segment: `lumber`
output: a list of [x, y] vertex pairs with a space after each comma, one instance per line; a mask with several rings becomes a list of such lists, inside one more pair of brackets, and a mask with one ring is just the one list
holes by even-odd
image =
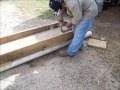
[[50, 47], [56, 44], [58, 44], [72, 39], [73, 33], [72, 35], [72, 31], [67, 31], [69, 32], [63, 33], [61, 32], [60, 28], [56, 28], [54, 29], [53, 29], [43, 32], [36, 34], [23, 38], [13, 41], [0, 45], [0, 64], [3, 63], [1, 64], [8, 62], [13, 61], [20, 58], [34, 53], [38, 51], [45, 50], [45, 49]]
[[39, 27], [33, 28], [26, 30], [16, 33], [14, 33], [14, 34], [2, 37], [0, 37], [0, 44], [2, 44], [15, 40], [26, 37], [31, 35], [45, 31], [56, 28], [60, 25], [58, 23], [54, 23], [49, 25]]
[[96, 47], [104, 49], [108, 48], [107, 47], [107, 43], [108, 42], [95, 39], [89, 39], [88, 42], [88, 46]]
[[68, 45], [69, 43], [70, 45], [71, 39], [70, 41], [64, 42], [60, 44], [56, 45], [46, 49], [47, 50], [41, 51], [39, 51], [37, 52], [24, 57], [13, 61], [4, 63], [5, 64], [0, 64], [0, 72], [2, 72], [9, 69], [24, 63], [29, 61], [34, 60], [34, 59], [47, 54], [54, 51], [59, 49], [63, 47]]

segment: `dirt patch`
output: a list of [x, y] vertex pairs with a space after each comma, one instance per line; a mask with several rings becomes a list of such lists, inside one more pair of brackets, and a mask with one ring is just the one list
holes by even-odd
[[94, 38], [105, 38], [107, 41], [107, 50], [96, 50], [101, 57], [103, 57], [106, 62], [111, 70], [112, 70], [112, 72], [119, 80], [120, 82], [120, 17], [119, 19], [120, 15], [120, 7], [116, 7], [112, 8], [109, 8], [109, 10], [106, 10], [104, 11], [97, 17], [94, 28], [95, 28], [94, 33]]

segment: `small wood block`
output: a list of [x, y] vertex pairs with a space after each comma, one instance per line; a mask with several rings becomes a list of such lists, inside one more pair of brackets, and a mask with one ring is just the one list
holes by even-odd
[[105, 41], [103, 41], [95, 39], [89, 39], [88, 42], [88, 46], [98, 47], [99, 48], [106, 49], [107, 47], [107, 42]]

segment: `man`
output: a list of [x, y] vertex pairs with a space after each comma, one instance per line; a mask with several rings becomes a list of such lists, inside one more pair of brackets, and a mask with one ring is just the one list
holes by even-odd
[[91, 27], [95, 17], [98, 13], [98, 8], [96, 4], [95, 0], [50, 0], [49, 6], [54, 10], [54, 14], [58, 16], [60, 13], [60, 17], [61, 21], [63, 19], [63, 15], [65, 11], [66, 8], [68, 14], [71, 16], [72, 16], [72, 18], [69, 23], [66, 24], [67, 29], [72, 27], [74, 35], [74, 36], [71, 43], [68, 48], [67, 50], [62, 50], [60, 51], [60, 55], [63, 57], [70, 56], [74, 56], [77, 52], [78, 50], [82, 48], [84, 39], [87, 32], [88, 31], [89, 31]]

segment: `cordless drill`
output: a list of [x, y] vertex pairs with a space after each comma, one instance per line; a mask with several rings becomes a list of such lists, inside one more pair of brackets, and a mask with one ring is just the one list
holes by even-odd
[[64, 20], [59, 20], [59, 25], [61, 29], [62, 32], [63, 21]]

